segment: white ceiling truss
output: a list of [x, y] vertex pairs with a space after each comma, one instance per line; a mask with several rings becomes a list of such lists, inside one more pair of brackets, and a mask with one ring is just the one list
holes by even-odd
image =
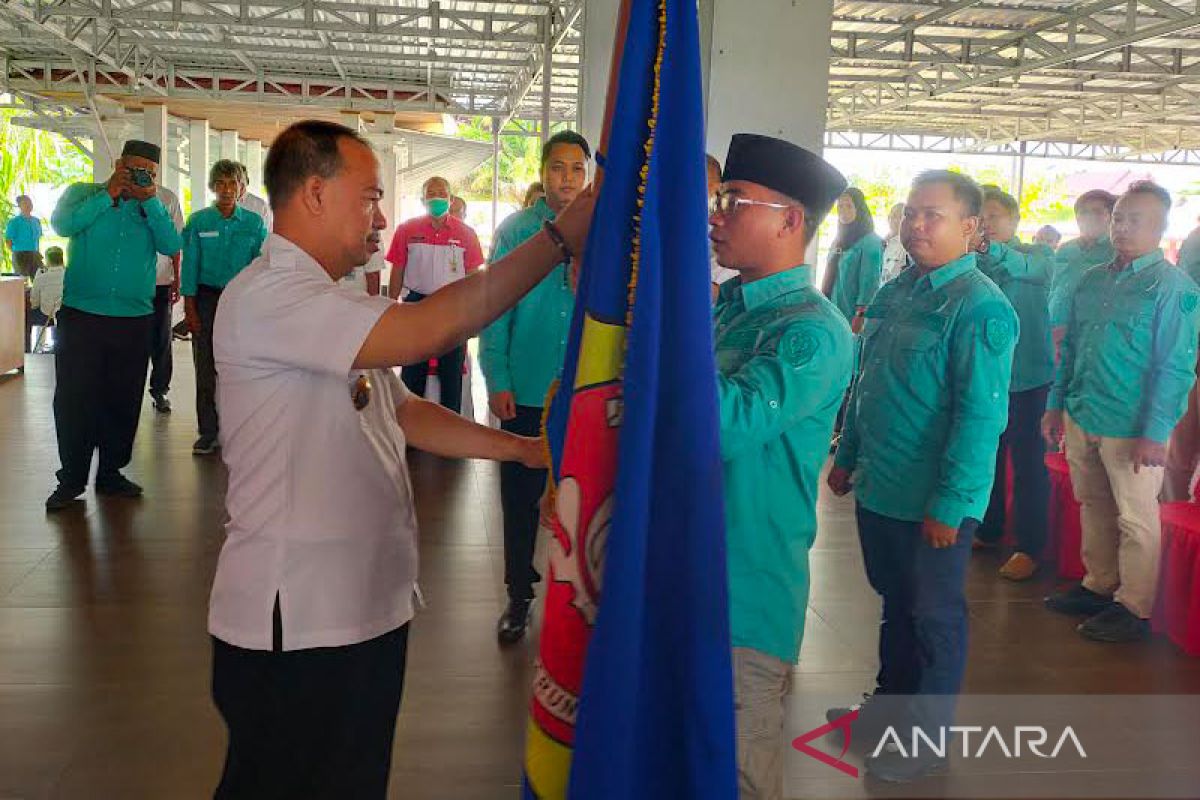
[[830, 133], [923, 135], [955, 142], [969, 141], [973, 151], [1010, 146], [1015, 142], [1071, 144], [1075, 152], [1144, 155], [1200, 149], [1200, 3], [1195, 0], [947, 0], [839, 0], [835, 5], [828, 120]]
[[[127, 97], [232, 101], [370, 112], [426, 112], [491, 116], [517, 123], [541, 120], [546, 98], [551, 121], [577, 119], [585, 0], [370, 0], [0, 0], [0, 89], [43, 102]], [[831, 136], [866, 137], [873, 142], [939, 141], [975, 152], [1001, 152], [1027, 142], [1026, 154], [1051, 153], [1050, 143], [1089, 158], [1176, 159], [1192, 164], [1191, 150], [1200, 150], [1200, 0], [835, 0], [827, 119]], [[551, 66], [547, 93], [544, 73]]]
[[542, 81], [548, 42], [552, 53], [549, 100], [552, 121], [574, 119], [578, 96], [583, 0], [528, 0], [524, 2], [441, 0], [391, 0], [387, 3], [333, 0], [0, 0], [0, 51], [5, 65], [0, 89], [46, 94], [72, 92], [103, 95], [232, 100], [266, 104], [317, 105], [372, 112], [428, 112], [538, 119], [542, 118]]

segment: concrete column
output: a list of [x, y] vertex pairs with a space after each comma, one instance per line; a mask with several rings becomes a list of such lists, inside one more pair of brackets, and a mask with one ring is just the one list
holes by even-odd
[[339, 122], [357, 132], [362, 132], [364, 128], [361, 116], [359, 112], [349, 111], [341, 111], [339, 114]]
[[262, 195], [263, 175], [263, 150], [261, 141], [249, 140], [245, 144], [246, 155], [245, 165], [249, 174], [249, 190], [256, 195]]
[[239, 160], [238, 146], [239, 140], [237, 131], [226, 130], [220, 132], [220, 158], [236, 161]]
[[209, 168], [212, 162], [210, 153], [209, 132], [209, 124], [207, 120], [194, 120], [190, 122], [189, 143], [189, 165], [191, 193], [191, 204], [190, 211], [194, 212], [208, 205], [208, 194], [207, 181]]
[[119, 155], [121, 144], [114, 139], [112, 133], [105, 131], [100, 123], [93, 118], [92, 122], [93, 132], [92, 141], [93, 163], [93, 182], [107, 182], [112, 174], [116, 157]]
[[158, 173], [160, 183], [170, 188], [171, 173], [177, 164], [175, 155], [171, 151], [169, 144], [169, 131], [167, 106], [159, 104], [148, 104], [143, 107], [143, 131], [140, 138], [150, 143], [158, 145], [161, 150], [161, 154]]
[[732, 0], [712, 0], [712, 11], [707, 103], [707, 142], [709, 151], [723, 161], [732, 135], [737, 132], [755, 132], [786, 139], [818, 153], [823, 149], [829, 73], [829, 40], [832, 22], [832, 0], [756, 0], [753, 13], [747, 13], [745, 3]]
[[615, 29], [621, 0], [588, 0], [584, 21], [584, 56], [580, 74], [581, 86], [580, 132], [594, 148], [598, 147], [602, 129]]
[[[394, 134], [386, 134], [375, 140], [375, 150], [380, 163], [380, 170], [384, 191], [382, 209], [388, 223], [382, 237], [382, 252], [375, 258], [384, 259], [397, 227], [401, 221], [401, 182], [398, 175], [400, 159], [394, 140]], [[383, 285], [390, 285], [391, 266], [385, 262], [382, 278]]]

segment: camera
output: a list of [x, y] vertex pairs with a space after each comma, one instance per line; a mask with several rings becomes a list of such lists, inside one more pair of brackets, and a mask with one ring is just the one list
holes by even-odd
[[149, 169], [141, 167], [130, 167], [129, 172], [131, 181], [134, 185], [145, 188], [154, 185], [154, 177]]

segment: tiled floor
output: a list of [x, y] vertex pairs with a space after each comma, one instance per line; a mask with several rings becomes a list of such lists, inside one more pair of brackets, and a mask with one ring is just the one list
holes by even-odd
[[[129, 475], [148, 489], [143, 502], [99, 501], [89, 493], [84, 508], [48, 518], [41, 507], [57, 464], [51, 406], [53, 375], [51, 356], [31, 356], [26, 375], [0, 378], [0, 636], [0, 798], [196, 798], [210, 796], [223, 760], [224, 732], [208, 696], [210, 646], [205, 630], [207, 595], [222, 536], [224, 472], [218, 459], [196, 459], [189, 451], [195, 432], [189, 350], [176, 344], [175, 414], [157, 417], [147, 402]], [[501, 534], [496, 470], [489, 464], [416, 457], [411, 464], [421, 526], [421, 583], [429, 606], [413, 625], [405, 695], [396, 739], [391, 796], [416, 800], [492, 800], [517, 796], [532, 642], [500, 651], [492, 629], [503, 602]], [[1161, 639], [1140, 647], [1108, 648], [1078, 640], [1067, 621], [1044, 612], [1038, 601], [1051, 582], [1016, 587], [994, 578], [998, 557], [976, 555], [970, 582], [972, 641], [967, 687], [971, 692], [1052, 694], [1142, 692], [1200, 694], [1200, 660], [1187, 659]], [[849, 502], [822, 497], [820, 538], [812, 556], [813, 592], [807, 635], [794, 683], [789, 727], [797, 734], [822, 723], [818, 707], [827, 696], [850, 699], [871, 686], [879, 606], [865, 584]], [[789, 795], [799, 797], [857, 797], [869, 789], [804, 756], [788, 758]], [[1144, 778], [1111, 775], [1099, 771], [1073, 777], [1073, 786], [1129, 787], [1132, 797]], [[1007, 775], [1005, 785], [1053, 794], [1044, 776]], [[967, 793], [971, 775], [955, 775], [930, 790], [949, 797]]]

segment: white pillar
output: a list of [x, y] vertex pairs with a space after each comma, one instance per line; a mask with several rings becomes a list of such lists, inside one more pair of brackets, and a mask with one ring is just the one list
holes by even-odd
[[93, 181], [98, 182], [107, 182], [113, 173], [116, 159], [120, 153], [122, 142], [117, 140], [110, 126], [105, 126], [94, 117], [90, 120], [93, 161]]
[[[398, 156], [396, 147], [392, 141], [392, 135], [388, 134], [384, 139], [385, 143], [376, 145], [376, 150], [380, 165], [380, 171], [384, 193], [382, 209], [387, 221], [387, 226], [382, 235], [382, 251], [376, 257], [383, 259], [386, 255], [400, 220], [401, 207], [400, 184], [398, 176]], [[384, 273], [381, 277], [382, 283], [390, 286], [391, 265], [384, 261]]]
[[584, 58], [581, 67], [581, 88], [580, 133], [587, 139], [594, 149], [599, 147], [603, 121], [615, 30], [621, 0], [588, 0], [584, 20]]
[[176, 164], [175, 159], [169, 148], [169, 136], [168, 115], [166, 106], [161, 104], [148, 104], [143, 106], [143, 129], [141, 138], [145, 141], [159, 146], [161, 153], [158, 171], [159, 181], [164, 185], [168, 185], [169, 175]]
[[220, 158], [234, 161], [238, 161], [238, 144], [239, 140], [237, 131], [233, 130], [220, 131]]
[[211, 164], [209, 138], [209, 124], [207, 120], [194, 120], [190, 122], [189, 143], [189, 164], [191, 195], [191, 212], [201, 209], [208, 205], [208, 194], [207, 181], [209, 168]]
[[[832, 0], [756, 0], [753, 13], [747, 13], [745, 3], [732, 0], [713, 0], [707, 102], [707, 142], [709, 151], [723, 161], [734, 132], [753, 132], [782, 138], [818, 153], [823, 149], [829, 73], [829, 40], [832, 23]], [[703, 13], [708, 3], [700, 4]], [[784, 84], [787, 92], [779, 93]]]
[[263, 151], [261, 141], [249, 140], [246, 143], [246, 159], [245, 163], [249, 176], [249, 190], [256, 195], [262, 195], [263, 175]]
[[357, 132], [363, 132], [362, 118], [359, 112], [349, 111], [341, 111], [339, 114], [339, 121], [344, 125]]

